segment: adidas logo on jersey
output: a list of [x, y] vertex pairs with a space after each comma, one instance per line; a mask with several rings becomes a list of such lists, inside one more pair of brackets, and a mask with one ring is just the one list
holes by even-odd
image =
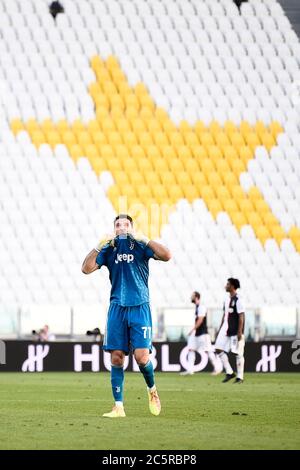
[[117, 264], [124, 261], [128, 263], [133, 262], [134, 258], [134, 256], [133, 254], [129, 254], [123, 253], [125, 254], [117, 254], [117, 256], [115, 260], [116, 265]]

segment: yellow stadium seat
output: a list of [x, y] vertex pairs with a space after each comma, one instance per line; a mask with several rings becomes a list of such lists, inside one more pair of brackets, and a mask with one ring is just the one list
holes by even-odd
[[180, 159], [176, 158], [175, 158], [168, 162], [168, 165], [171, 170], [176, 176], [180, 174], [180, 173], [184, 171], [184, 168], [182, 163]]
[[77, 140], [75, 134], [71, 131], [67, 131], [63, 133], [62, 138], [63, 143], [70, 149], [71, 146], [76, 144], [77, 142]]
[[131, 149], [131, 156], [137, 161], [141, 159], [141, 158], [145, 158], [146, 156], [142, 146], [137, 145], [133, 145]]
[[216, 138], [214, 137], [222, 131], [220, 124], [215, 120], [213, 120], [208, 127], [209, 132], [211, 133], [214, 139]]
[[207, 185], [208, 183], [208, 182], [205, 176], [202, 172], [198, 171], [196, 172], [192, 172], [190, 173], [191, 179], [196, 187], [199, 188], [204, 185]]
[[248, 193], [248, 196], [251, 201], [255, 201], [263, 199], [262, 198], [262, 196], [258, 188], [256, 187], [251, 187]]
[[236, 213], [239, 211], [238, 205], [237, 204], [234, 200], [230, 199], [226, 199], [221, 201], [222, 205], [227, 213], [231, 215], [231, 214]]
[[245, 145], [245, 146], [240, 147], [238, 151], [240, 158], [244, 163], [246, 165], [249, 163], [247, 162], [253, 158], [254, 158], [254, 154], [251, 148]]
[[205, 201], [207, 201], [216, 197], [215, 193], [212, 188], [208, 185], [204, 185], [199, 188], [199, 190], [200, 194]]
[[151, 161], [146, 157], [142, 158], [141, 158], [136, 162], [139, 169], [143, 172], [151, 171], [153, 169], [152, 166]]
[[132, 130], [130, 124], [127, 119], [124, 116], [116, 119], [114, 119], [116, 128], [120, 133], [122, 135], [126, 132], [131, 132]]
[[147, 130], [146, 126], [143, 120], [140, 117], [135, 119], [131, 121], [132, 128], [134, 132], [138, 137], [142, 132], [146, 132]]
[[61, 143], [61, 138], [59, 132], [53, 130], [46, 133], [48, 143], [52, 146], [50, 147], [54, 148], [56, 145]]
[[122, 168], [122, 164], [121, 163], [117, 157], [113, 156], [108, 157], [107, 155], [102, 155], [106, 162], [107, 167], [114, 175], [114, 173], [116, 170], [120, 170]]
[[181, 134], [177, 131], [176, 132], [172, 132], [170, 135], [170, 142], [172, 146], [173, 146], [177, 153], [177, 148], [181, 147], [179, 146], [184, 146], [184, 140]]
[[228, 200], [231, 199], [231, 196], [229, 191], [227, 187], [221, 184], [215, 188], [215, 191], [219, 200], [222, 201]]
[[80, 132], [77, 134], [78, 138], [78, 142], [83, 148], [86, 144], [87, 145], [92, 143], [91, 136], [88, 132], [84, 131], [82, 132]]
[[270, 126], [270, 131], [275, 139], [276, 139], [278, 134], [283, 132], [283, 128], [282, 127], [277, 121], [273, 121]]
[[81, 157], [85, 155], [84, 154], [83, 149], [77, 144], [73, 144], [75, 145], [71, 145], [70, 150], [70, 154], [73, 160], [76, 161]]
[[207, 201], [207, 205], [209, 210], [215, 218], [219, 212], [223, 211], [223, 208], [219, 200], [214, 198]]
[[239, 149], [243, 146], [245, 146], [245, 142], [241, 133], [235, 132], [237, 133], [232, 133], [230, 137], [231, 143], [231, 144], [237, 151], [239, 154]]
[[[156, 171], [151, 170], [151, 171], [148, 172], [144, 174], [145, 181], [147, 182], [147, 185], [151, 186], [160, 182], [160, 179]], [[168, 174], [168, 172], [164, 172], [161, 176]]]
[[232, 163], [233, 168], [232, 168], [234, 173], [238, 176], [247, 169], [245, 164], [242, 160], [238, 159], [234, 162], [236, 163]]
[[148, 92], [146, 86], [145, 87], [144, 83], [141, 82], [137, 84], [134, 89], [135, 93], [138, 97], [148, 94]]
[[105, 161], [101, 158], [96, 158], [98, 159], [92, 159], [91, 161], [91, 165], [96, 174], [100, 175], [99, 174], [106, 169], [107, 169]]
[[[98, 119], [93, 119], [88, 122], [87, 127], [88, 132], [92, 134], [97, 132], [101, 131], [101, 129], [99, 124], [97, 120]], [[58, 128], [59, 128], [59, 122], [58, 124]], [[61, 121], [64, 122], [66, 123], [66, 121]], [[60, 129], [57, 130], [61, 131], [60, 130]], [[62, 130], [67, 130], [65, 129], [64, 129]]]
[[83, 146], [84, 154], [87, 158], [92, 159], [96, 158], [100, 156], [99, 152], [97, 148], [94, 144], [90, 144]]
[[200, 142], [201, 140], [201, 145], [208, 149], [210, 147], [215, 145], [215, 142], [212, 135], [208, 132], [203, 132], [199, 138]]
[[106, 109], [104, 106], [97, 106], [96, 109], [96, 116], [98, 123], [99, 121], [100, 128], [104, 119], [105, 119], [109, 116], [109, 112], [107, 107]]
[[75, 119], [72, 125], [72, 131], [77, 135], [82, 132], [86, 132], [86, 131], [85, 127], [83, 123], [80, 119]]
[[248, 223], [246, 218], [244, 214], [243, 213], [239, 211], [235, 211], [230, 214], [230, 217], [235, 226], [240, 230], [242, 227]]
[[95, 100], [95, 104], [97, 109], [102, 107], [103, 108], [104, 108], [106, 112], [109, 110], [110, 104], [109, 100], [107, 96], [101, 92], [102, 93], [97, 94], [94, 99]]
[[258, 137], [254, 132], [251, 132], [245, 135], [245, 139], [247, 143], [247, 144], [251, 149], [253, 152], [254, 153], [257, 146], [261, 145], [261, 143]]
[[159, 174], [166, 171], [169, 171], [169, 167], [167, 162], [164, 158], [160, 157], [154, 161], [151, 159], [153, 166]]
[[195, 125], [195, 131], [198, 137], [199, 141], [201, 141], [201, 137], [202, 133], [206, 132], [208, 130], [203, 122], [204, 121], [198, 120]]
[[214, 188], [220, 187], [222, 185], [222, 181], [220, 176], [218, 172], [216, 171], [210, 171], [206, 176], [209, 183]]
[[253, 130], [252, 128], [247, 121], [242, 121], [239, 127], [239, 129], [242, 134], [244, 138], [249, 134], [253, 132]]
[[300, 229], [298, 227], [292, 226], [288, 233], [288, 234], [291, 239], [295, 245], [296, 247], [300, 240]]
[[36, 131], [33, 131], [31, 135], [32, 135], [32, 140], [34, 144], [38, 147], [44, 143], [45, 141], [45, 137], [43, 133], [39, 130], [34, 130]]
[[108, 141], [105, 135], [102, 131], [99, 131], [95, 133], [92, 133], [92, 139], [94, 143], [98, 148], [98, 149], [101, 148], [102, 145], [104, 145], [108, 144]]
[[187, 200], [191, 203], [191, 202], [199, 197], [199, 194], [197, 190], [198, 189], [193, 186], [189, 185], [183, 188], [184, 194]]
[[113, 148], [109, 145], [102, 145], [100, 150], [101, 156], [106, 160], [110, 160], [108, 159], [114, 158], [114, 153]]
[[136, 161], [133, 158], [129, 157], [128, 158], [120, 160], [119, 159], [120, 165], [124, 170], [127, 174], [128, 174], [133, 171], [137, 169]]
[[27, 130], [30, 134], [32, 137], [33, 132], [37, 131], [41, 131], [40, 127], [35, 119], [29, 119], [26, 124], [25, 126]]
[[133, 106], [127, 106], [126, 104], [125, 115], [126, 117], [130, 122], [139, 117], [139, 113], [137, 108]]
[[262, 144], [264, 146], [270, 151], [275, 144], [275, 141], [271, 133], [266, 133], [261, 136]]
[[148, 157], [150, 159], [154, 162], [158, 159], [161, 158], [162, 155], [158, 148], [154, 145], [150, 145], [145, 149]]
[[161, 127], [156, 119], [154, 119], [153, 111], [147, 107], [141, 107], [140, 112], [140, 116], [143, 121], [149, 126], [149, 122], [152, 121], [152, 125], [156, 124], [159, 129]]
[[154, 111], [155, 105], [153, 99], [148, 95], [144, 94], [144, 95], [139, 96], [140, 105], [141, 107], [145, 107], [152, 111]]
[[255, 232], [259, 240], [261, 240], [264, 244], [267, 239], [271, 238], [271, 234], [267, 228], [268, 227], [262, 226], [264, 225], [260, 225], [254, 228]]
[[254, 199], [253, 202], [254, 202], [254, 206], [256, 209], [261, 215], [266, 214], [270, 212], [270, 208], [269, 207], [265, 201], [264, 199]]
[[175, 177], [178, 183], [179, 184], [184, 188], [188, 186], [192, 186], [192, 182], [189, 173], [183, 171], [175, 175]]
[[15, 136], [18, 132], [24, 129], [24, 126], [21, 120], [19, 119], [13, 119], [10, 124], [12, 130]]
[[286, 235], [282, 227], [277, 224], [273, 226], [271, 226], [270, 230], [273, 238], [280, 244], [283, 239], [286, 238]]
[[106, 136], [111, 132], [114, 132], [116, 129], [114, 121], [111, 117], [107, 117], [109, 118], [104, 119], [101, 124], [102, 130]]
[[254, 212], [254, 207], [252, 201], [247, 198], [239, 200], [237, 202], [239, 206], [241, 211], [246, 215], [246, 214]]
[[169, 122], [169, 117], [167, 112], [163, 108], [157, 107], [154, 111], [155, 116], [162, 125], [165, 121]]
[[176, 201], [180, 199], [181, 198], [183, 198], [184, 194], [182, 188], [178, 185], [175, 184], [168, 188], [169, 197], [174, 201]]
[[208, 157], [216, 163], [222, 159], [222, 153], [218, 146], [214, 145], [212, 145], [207, 147]]
[[171, 185], [176, 184], [177, 184], [176, 181], [175, 174], [174, 176], [173, 172], [167, 171], [168, 172], [164, 172], [161, 176], [160, 174], [160, 178], [161, 180], [163, 185], [168, 189]]
[[147, 148], [153, 145], [153, 139], [151, 133], [146, 131], [139, 133], [138, 136], [137, 136], [141, 146], [142, 146], [145, 151], [147, 151]]
[[177, 153], [179, 157], [183, 162], [191, 158], [192, 157], [192, 153], [189, 147], [185, 145], [179, 147]]
[[199, 162], [201, 170], [202, 170], [205, 175], [207, 175], [212, 172], [215, 171], [215, 167], [213, 161], [209, 158], [205, 157], [207, 158], [205, 158]]
[[229, 189], [229, 193], [231, 193], [234, 199], [237, 201], [245, 199], [246, 197], [245, 193], [240, 185], [236, 184], [236, 185], [231, 186], [227, 189]]
[[208, 156], [207, 150], [201, 145], [197, 145], [192, 148], [192, 152], [194, 157], [198, 162], [198, 163], [202, 161], [202, 160]]
[[152, 136], [156, 134], [158, 132], [162, 132], [162, 128], [161, 124], [155, 119], [151, 118], [146, 120], [146, 124], [149, 132]]
[[223, 158], [222, 158], [215, 161], [215, 165], [220, 175], [221, 175], [223, 179], [224, 181], [224, 175], [229, 172], [231, 171], [229, 163]]
[[132, 146], [137, 145], [138, 145], [137, 139], [135, 134], [132, 132], [126, 132], [123, 137], [124, 142], [127, 147], [128, 147], [129, 151], [131, 151]]
[[239, 131], [238, 127], [231, 121], [229, 120], [230, 121], [226, 121], [224, 126], [224, 130], [227, 136], [230, 137], [231, 134]]
[[190, 147], [191, 148], [196, 145], [198, 145], [200, 144], [199, 139], [196, 133], [192, 132], [187, 132], [184, 137], [186, 145]]
[[127, 173], [122, 170], [116, 170], [113, 176], [116, 183], [116, 185], [121, 186], [130, 184]]
[[132, 171], [133, 172], [128, 173], [128, 177], [131, 184], [135, 187], [145, 184], [145, 181], [143, 175], [140, 171], [136, 170]]
[[118, 88], [119, 94], [123, 97], [121, 98], [126, 98], [124, 97], [132, 92], [130, 87], [128, 83], [125, 80], [124, 82], [123, 81], [119, 83], [118, 84]]
[[151, 188], [153, 196], [159, 203], [162, 203], [168, 196], [166, 189], [162, 184], [156, 184]]
[[174, 150], [172, 146], [168, 145], [167, 145], [162, 148], [162, 154], [164, 158], [168, 161], [170, 161], [174, 158], [176, 158], [176, 155]]
[[276, 218], [273, 213], [270, 210], [260, 214], [262, 218], [264, 221], [265, 225], [269, 228], [270, 228], [273, 226], [278, 226], [278, 222]]
[[125, 145], [121, 144], [122, 145], [116, 145], [115, 150], [116, 155], [120, 160], [122, 159], [126, 159], [126, 158], [130, 157], [128, 149]]
[[215, 140], [217, 145], [222, 152], [226, 146], [230, 146], [231, 144], [230, 140], [225, 132], [220, 132], [215, 135]]
[[227, 173], [223, 173], [222, 176], [224, 182], [228, 188], [229, 188], [234, 185], [235, 185], [239, 182], [239, 178], [234, 173], [230, 172], [225, 172]]
[[187, 159], [183, 161], [184, 166], [186, 170], [191, 176], [196, 173], [199, 172], [200, 172], [200, 167], [198, 162], [193, 158], [187, 158]]
[[115, 148], [117, 145], [121, 145], [122, 144], [122, 140], [120, 135], [121, 134], [115, 131], [112, 131], [107, 134], [107, 139], [109, 143], [109, 144]]
[[169, 145], [169, 144], [168, 140], [166, 136], [163, 132], [158, 132], [154, 137], [155, 144], [160, 148], [162, 149], [164, 146]]
[[256, 212], [252, 211], [245, 214], [247, 219], [248, 220], [250, 224], [254, 229], [259, 226], [264, 225], [261, 217]]
[[138, 98], [137, 97], [135, 94], [131, 93], [132, 94], [129, 94], [124, 97], [125, 101], [126, 107], [127, 108], [131, 107], [137, 110], [139, 110], [140, 107]]

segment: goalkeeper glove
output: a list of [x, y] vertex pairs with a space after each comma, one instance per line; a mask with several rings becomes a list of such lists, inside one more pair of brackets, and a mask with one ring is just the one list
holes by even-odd
[[110, 234], [112, 235], [107, 235], [99, 242], [95, 248], [95, 250], [99, 253], [103, 247], [107, 244], [111, 245], [109, 246], [114, 246], [114, 242], [115, 234]]
[[133, 233], [132, 236], [136, 241], [144, 243], [147, 246], [150, 241], [150, 239], [145, 235], [141, 233]]

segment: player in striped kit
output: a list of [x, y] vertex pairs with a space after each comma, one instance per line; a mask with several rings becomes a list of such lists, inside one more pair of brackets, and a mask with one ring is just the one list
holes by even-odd
[[[225, 369], [226, 375], [223, 381], [224, 383], [236, 377], [235, 383], [243, 384], [244, 376], [244, 349], [245, 343], [244, 336], [245, 314], [245, 309], [237, 290], [240, 286], [239, 280], [234, 278], [228, 278], [225, 289], [229, 294], [224, 303], [223, 312], [224, 312], [221, 325], [215, 343], [215, 349], [221, 360]], [[234, 372], [229, 362], [228, 353], [231, 351], [236, 357], [237, 376]]]
[[212, 375], [218, 375], [222, 370], [218, 364], [218, 361], [214, 352], [214, 349], [211, 343], [210, 335], [208, 334], [207, 323], [207, 310], [205, 306], [200, 303], [200, 292], [194, 291], [191, 296], [191, 301], [195, 306], [195, 322], [194, 326], [188, 335], [188, 346], [189, 350], [188, 355], [188, 367], [187, 371], [181, 373], [181, 375], [192, 375], [194, 372], [194, 368], [196, 356], [196, 351], [202, 351], [207, 352], [210, 361], [213, 367]]

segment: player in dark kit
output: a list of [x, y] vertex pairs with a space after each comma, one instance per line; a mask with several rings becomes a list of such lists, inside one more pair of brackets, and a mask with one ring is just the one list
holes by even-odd
[[[224, 303], [223, 312], [224, 312], [221, 325], [215, 343], [215, 350], [222, 362], [226, 373], [226, 375], [223, 382], [227, 382], [236, 377], [235, 383], [242, 383], [244, 379], [244, 348], [245, 344], [244, 335], [245, 313], [244, 306], [237, 291], [240, 286], [239, 280], [234, 278], [228, 278], [225, 289], [229, 294]], [[236, 357], [237, 376], [233, 371], [229, 362], [228, 354], [226, 354], [231, 351]]]

